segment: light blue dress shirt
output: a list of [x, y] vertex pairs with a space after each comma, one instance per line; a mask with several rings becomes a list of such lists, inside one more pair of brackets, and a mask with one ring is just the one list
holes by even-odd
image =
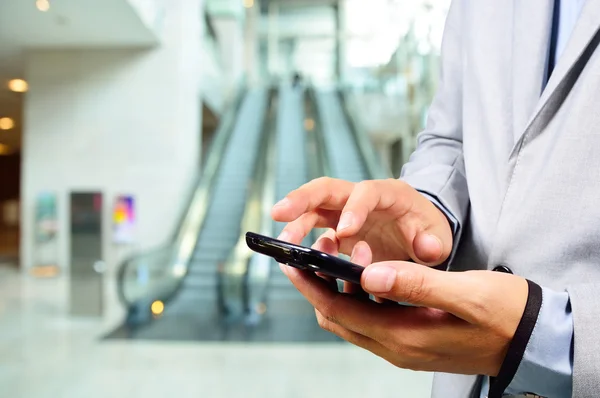
[[583, 8], [586, 0], [560, 0], [560, 14], [558, 30], [558, 37], [555, 56], [555, 59], [558, 60], [562, 54], [566, 46]]

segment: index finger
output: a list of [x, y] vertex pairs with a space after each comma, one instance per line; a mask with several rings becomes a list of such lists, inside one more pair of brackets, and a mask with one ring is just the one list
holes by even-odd
[[342, 180], [324, 177], [312, 181], [291, 192], [282, 200], [275, 205], [272, 210], [272, 217], [275, 221], [284, 222], [289, 222], [295, 220], [303, 214], [319, 208], [330, 210], [341, 210], [346, 203], [354, 187], [354, 183]]

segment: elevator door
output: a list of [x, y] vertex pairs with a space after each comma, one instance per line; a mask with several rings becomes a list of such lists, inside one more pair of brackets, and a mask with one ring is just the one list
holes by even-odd
[[103, 201], [102, 194], [97, 192], [73, 192], [70, 198], [70, 239], [71, 245], [70, 260], [70, 293], [71, 311], [72, 315], [91, 316], [101, 316], [103, 307], [103, 282], [102, 273], [103, 269], [102, 240], [102, 215]]

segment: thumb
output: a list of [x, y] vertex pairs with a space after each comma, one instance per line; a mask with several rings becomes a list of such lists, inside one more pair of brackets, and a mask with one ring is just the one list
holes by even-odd
[[[452, 251], [453, 241], [452, 229], [448, 220], [445, 215], [440, 212], [436, 207], [431, 212], [427, 217], [430, 221], [429, 226], [417, 232], [412, 240], [412, 248], [416, 258], [415, 259], [429, 265], [438, 265], [447, 260]], [[432, 203], [427, 204], [435, 207]]]
[[453, 273], [440, 271], [409, 262], [394, 261], [390, 262], [375, 263], [365, 269], [361, 279], [361, 285], [365, 291], [374, 295], [397, 302], [411, 304], [416, 306], [433, 308], [445, 311], [469, 322], [474, 322], [481, 317], [471, 310], [483, 307], [485, 293], [485, 285], [477, 278], [470, 276], [465, 277], [466, 273]]

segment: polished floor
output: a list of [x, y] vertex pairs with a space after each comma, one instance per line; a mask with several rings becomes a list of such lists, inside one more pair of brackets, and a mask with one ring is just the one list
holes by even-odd
[[74, 319], [68, 315], [68, 281], [64, 278], [36, 279], [18, 272], [14, 266], [0, 263], [0, 397], [15, 398], [127, 398], [132, 397], [147, 398], [162, 397], [185, 398], [258, 397], [262, 398], [377, 397], [425, 398], [430, 395], [431, 374], [400, 370], [366, 352], [346, 344], [269, 344], [165, 342], [132, 340], [106, 340], [101, 337], [121, 323], [123, 314], [114, 294], [115, 288], [110, 282], [106, 282], [105, 314], [102, 318]]

